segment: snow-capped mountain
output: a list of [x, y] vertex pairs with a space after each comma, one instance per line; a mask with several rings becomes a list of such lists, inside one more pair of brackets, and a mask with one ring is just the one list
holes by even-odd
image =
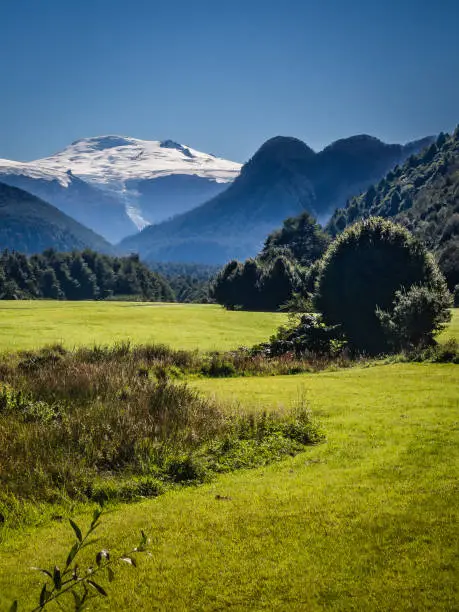
[[216, 157], [169, 140], [163, 141], [146, 141], [133, 138], [110, 135], [78, 140], [60, 152], [48, 157], [30, 162], [18, 162], [0, 159], [0, 180], [8, 184], [22, 188], [46, 200], [113, 241], [117, 241], [129, 234], [150, 224], [159, 222], [198, 206], [222, 191], [239, 175], [241, 164]]

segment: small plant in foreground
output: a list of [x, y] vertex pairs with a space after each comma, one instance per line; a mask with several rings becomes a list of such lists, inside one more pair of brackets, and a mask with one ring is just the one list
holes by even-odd
[[[77, 612], [87, 609], [89, 601], [95, 598], [108, 596], [106, 588], [95, 580], [104, 574], [110, 583], [115, 579], [115, 567], [123, 562], [136, 568], [137, 564], [134, 553], [147, 553], [148, 538], [143, 531], [138, 545], [129, 552], [116, 556], [111, 556], [109, 551], [105, 549], [98, 551], [95, 556], [95, 566], [90, 566], [82, 570], [75, 561], [81, 551], [91, 544], [88, 538], [100, 524], [100, 518], [102, 510], [98, 509], [94, 512], [92, 521], [87, 531], [84, 535], [81, 529], [74, 521], [70, 520], [70, 524], [76, 536], [76, 541], [70, 549], [63, 570], [56, 565], [52, 570], [37, 568], [31, 568], [42, 573], [48, 578], [42, 587], [39, 596], [39, 603], [31, 612], [37, 612], [54, 603], [58, 608], [63, 609], [61, 598], [66, 595], [72, 595], [73, 599], [71, 609]], [[10, 606], [10, 612], [15, 612], [19, 609], [17, 600]]]

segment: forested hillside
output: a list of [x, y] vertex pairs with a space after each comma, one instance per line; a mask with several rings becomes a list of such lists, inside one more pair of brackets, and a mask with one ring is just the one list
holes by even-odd
[[364, 193], [351, 199], [345, 207], [336, 211], [327, 226], [327, 231], [333, 236], [338, 234], [347, 226], [359, 219], [371, 216], [391, 218], [405, 226], [426, 244], [435, 254], [451, 290], [459, 283], [459, 125], [452, 135], [440, 134], [435, 143], [419, 155], [413, 155], [402, 165], [390, 172], [378, 183], [371, 187]]
[[124, 258], [112, 257], [87, 250], [80, 252], [60, 253], [48, 248], [43, 254], [28, 257], [21, 253], [4, 250], [0, 255], [0, 299], [34, 299], [38, 298], [80, 300], [90, 300], [126, 297], [150, 301], [174, 301], [173, 291], [165, 279], [140, 262], [136, 255]]
[[62, 251], [78, 250], [88, 248], [107, 253], [113, 252], [113, 247], [102, 237], [65, 214], [53, 206], [21, 189], [0, 183], [0, 249], [10, 249], [30, 254], [38, 253], [50, 247]]

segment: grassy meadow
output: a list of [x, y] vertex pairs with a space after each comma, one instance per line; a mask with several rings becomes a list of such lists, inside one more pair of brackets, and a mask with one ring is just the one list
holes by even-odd
[[250, 346], [268, 338], [285, 319], [286, 315], [277, 313], [229, 312], [218, 306], [211, 305], [126, 302], [110, 302], [7, 301], [0, 303], [0, 351], [38, 348], [46, 344], [61, 343], [68, 347], [129, 341], [135, 344], [164, 343], [174, 348], [210, 350], [226, 350], [235, 348], [243, 344]]
[[[255, 376], [224, 378], [193, 378], [188, 384], [203, 396], [242, 411], [278, 410], [288, 412], [299, 402], [306, 402], [325, 430], [326, 440], [295, 456], [258, 468], [227, 473], [206, 484], [172, 490], [154, 499], [111, 507], [106, 512], [98, 537], [98, 546], [121, 552], [137, 540], [141, 528], [151, 537], [152, 558], [141, 558], [137, 569], [125, 567], [109, 587], [109, 598], [96, 600], [95, 609], [182, 610], [458, 610], [459, 606], [459, 366], [451, 364], [382, 363], [377, 365], [286, 376]], [[212, 306], [148, 306], [105, 304], [54, 304], [43, 302], [32, 312], [28, 303], [20, 315], [22, 303], [8, 304], [0, 315], [0, 345], [4, 350], [31, 347], [58, 340], [69, 330], [70, 344], [103, 343], [124, 339], [163, 342], [182, 348], [223, 349], [260, 341], [271, 333], [284, 316], [253, 313], [229, 313]], [[0, 540], [0, 611], [18, 597], [23, 610], [36, 605], [42, 579], [29, 566], [49, 567], [63, 560], [74, 537], [67, 522], [52, 521], [38, 528], [22, 528]], [[441, 339], [459, 338], [459, 313], [456, 309], [452, 323]], [[90, 522], [89, 506], [76, 517], [81, 524]], [[51, 327], [38, 337], [41, 316]], [[101, 325], [86, 329], [86, 320], [97, 321]], [[3, 319], [12, 326], [6, 334]]]
[[[136, 539], [139, 529], [145, 529], [152, 539], [152, 559], [142, 559], [136, 572], [127, 567], [110, 587], [110, 600], [98, 602], [98, 609], [183, 610], [252, 609], [335, 610], [454, 610], [458, 608], [459, 563], [457, 547], [458, 523], [459, 428], [458, 423], [457, 365], [398, 364], [307, 375], [194, 382], [203, 392], [231, 397], [254, 409], [280, 403], [287, 407], [303, 393], [326, 429], [328, 440], [291, 459], [262, 468], [221, 476], [214, 483], [167, 494], [154, 500], [119, 507], [105, 517], [99, 545], [119, 549]], [[2, 544], [0, 570], [0, 607], [16, 596], [30, 606], [41, 579], [28, 569], [30, 565], [48, 566], [64, 555], [72, 536], [68, 525], [57, 523], [19, 536]]]

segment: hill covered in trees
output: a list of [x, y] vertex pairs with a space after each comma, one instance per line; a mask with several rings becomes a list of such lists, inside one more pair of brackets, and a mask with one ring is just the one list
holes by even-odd
[[102, 252], [109, 253], [113, 252], [113, 247], [102, 237], [51, 205], [21, 189], [0, 183], [0, 249], [9, 249], [29, 254], [38, 253], [50, 247], [60, 251], [79, 250], [89, 248]]
[[138, 252], [144, 259], [160, 261], [179, 261], [220, 264], [233, 258], [243, 259], [255, 256], [267, 236], [287, 218], [307, 210], [320, 220], [326, 220], [337, 206], [342, 206], [346, 200], [386, 174], [388, 170], [431, 142], [430, 138], [405, 145], [388, 145], [371, 136], [361, 135], [337, 141], [317, 154], [303, 142], [295, 138], [278, 136], [267, 141], [243, 167], [241, 173], [229, 188], [201, 206], [160, 224], [147, 227], [141, 232], [122, 241], [120, 245], [124, 252]]
[[174, 301], [174, 293], [166, 280], [139, 261], [137, 255], [122, 258], [103, 255], [90, 250], [80, 252], [60, 253], [48, 248], [43, 254], [28, 256], [20, 253], [4, 250], [0, 255], [0, 299], [34, 299], [38, 298], [80, 300], [90, 300], [125, 297], [150, 301]]
[[434, 252], [451, 291], [459, 282], [459, 125], [452, 135], [440, 134], [435, 142], [419, 155], [413, 155], [401, 166], [395, 168], [376, 184], [360, 195], [351, 199], [344, 208], [336, 210], [325, 229], [333, 236], [339, 234], [347, 226], [362, 218], [378, 216], [392, 219], [402, 224], [426, 244], [428, 248]]

